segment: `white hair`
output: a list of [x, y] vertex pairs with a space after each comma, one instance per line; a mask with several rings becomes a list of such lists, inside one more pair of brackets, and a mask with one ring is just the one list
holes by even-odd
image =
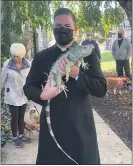
[[20, 43], [13, 43], [10, 48], [10, 52], [11, 56], [18, 56], [22, 58], [24, 57], [26, 53], [26, 49], [24, 45]]

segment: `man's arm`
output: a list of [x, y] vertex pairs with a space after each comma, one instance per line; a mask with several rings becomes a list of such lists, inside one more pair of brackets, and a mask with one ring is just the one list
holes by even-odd
[[81, 45], [86, 45], [86, 40], [84, 40]]
[[115, 49], [115, 40], [112, 46], [112, 55], [115, 60], [116, 60]]
[[40, 96], [42, 92], [42, 78], [43, 78], [40, 68], [40, 60], [38, 56], [40, 55], [35, 55], [34, 59], [33, 59], [31, 68], [26, 80], [26, 84], [24, 86], [24, 92], [27, 98], [30, 100], [34, 101], [34, 102], [39, 104], [43, 106], [45, 106], [47, 102], [40, 99]]
[[127, 54], [126, 59], [129, 59], [132, 54], [132, 46], [129, 40], [127, 40], [128, 44], [127, 42]]
[[89, 69], [88, 69], [84, 71], [84, 69], [81, 69], [79, 75], [77, 82], [77, 87], [81, 89], [83, 91], [93, 96], [98, 97], [102, 97], [106, 94], [107, 90], [107, 83], [105, 79], [102, 71], [100, 65], [100, 63], [97, 56], [95, 52], [93, 51], [91, 55], [90, 55], [86, 58], [85, 59], [86, 63], [87, 61], [89, 65]]

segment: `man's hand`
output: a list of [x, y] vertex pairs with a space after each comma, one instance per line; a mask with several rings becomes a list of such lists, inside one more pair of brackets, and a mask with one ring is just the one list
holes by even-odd
[[50, 80], [52, 79], [48, 78], [48, 80], [40, 96], [41, 100], [47, 100], [51, 99], [55, 97], [60, 93], [58, 88], [56, 87], [51, 87], [50, 84]]
[[[73, 65], [70, 69], [70, 76], [74, 78], [76, 78], [79, 74], [79, 67], [77, 65]], [[60, 66], [60, 68], [64, 73], [66, 65], [69, 61], [67, 58], [61, 58], [60, 65], [59, 63]]]

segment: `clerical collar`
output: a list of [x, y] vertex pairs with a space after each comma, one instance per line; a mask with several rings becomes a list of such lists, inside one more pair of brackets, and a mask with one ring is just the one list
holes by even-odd
[[62, 52], [63, 50], [63, 52], [68, 50], [73, 44], [74, 41], [73, 41], [67, 45], [63, 47], [56, 43], [57, 47], [61, 49]]

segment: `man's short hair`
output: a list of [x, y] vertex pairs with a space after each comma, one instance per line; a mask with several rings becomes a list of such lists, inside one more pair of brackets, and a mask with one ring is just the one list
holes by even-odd
[[76, 19], [74, 15], [70, 9], [66, 8], [60, 8], [56, 10], [54, 14], [54, 19], [55, 21], [55, 17], [61, 15], [71, 15], [73, 20], [76, 26]]

